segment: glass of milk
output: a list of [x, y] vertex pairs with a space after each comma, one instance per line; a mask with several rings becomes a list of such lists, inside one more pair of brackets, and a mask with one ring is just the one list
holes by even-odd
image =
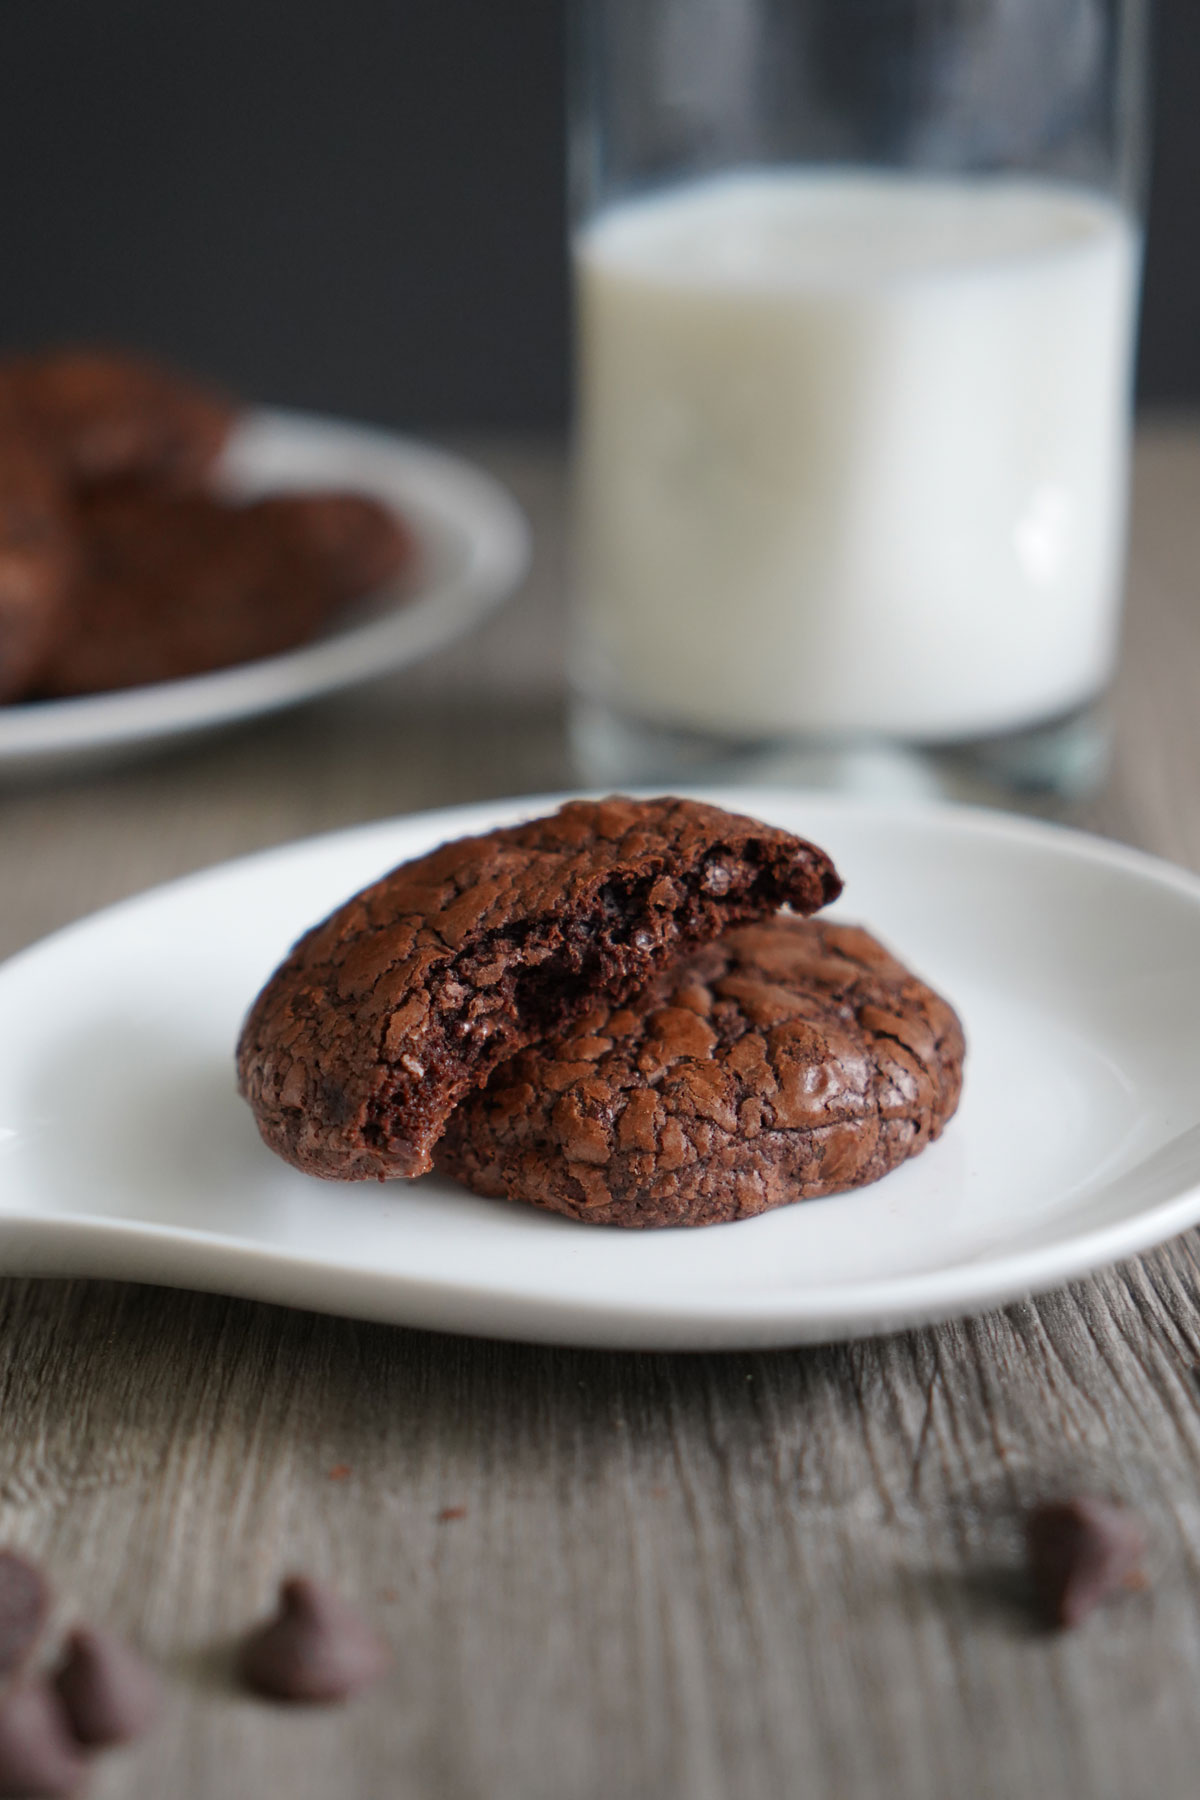
[[875, 788], [1081, 792], [1103, 769], [1102, 701], [1116, 658], [1124, 551], [1132, 356], [1139, 268], [1144, 9], [1139, 0], [576, 0], [571, 162], [578, 363], [574, 488], [576, 549], [571, 639], [572, 730], [583, 777], [598, 782], [741, 773]]

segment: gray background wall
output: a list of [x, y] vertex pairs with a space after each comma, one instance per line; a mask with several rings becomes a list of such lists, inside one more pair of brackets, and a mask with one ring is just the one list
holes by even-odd
[[[153, 347], [261, 397], [418, 426], [556, 424], [567, 406], [567, 288], [562, 245], [562, 0], [25, 0], [0, 0], [0, 346], [19, 346], [66, 338], [101, 338]], [[1200, 99], [1200, 9], [1195, 0], [1160, 0], [1156, 21], [1156, 129], [1139, 392], [1146, 402], [1200, 402]]]

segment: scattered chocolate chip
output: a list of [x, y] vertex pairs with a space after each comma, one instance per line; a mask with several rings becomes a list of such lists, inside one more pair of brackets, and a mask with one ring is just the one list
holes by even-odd
[[152, 1722], [159, 1705], [158, 1680], [137, 1652], [107, 1631], [83, 1625], [72, 1630], [67, 1637], [64, 1657], [54, 1677], [55, 1686], [67, 1713], [75, 1739], [91, 1748], [129, 1743], [142, 1735]]
[[0, 1550], [0, 1679], [7, 1678], [18, 1671], [34, 1647], [48, 1617], [51, 1599], [49, 1585], [39, 1570], [14, 1552]]
[[47, 1797], [73, 1795], [79, 1788], [87, 1772], [86, 1758], [74, 1738], [60, 1698], [48, 1682], [40, 1681], [14, 1686], [0, 1701], [0, 1796]]
[[294, 1577], [281, 1584], [279, 1614], [247, 1640], [239, 1665], [244, 1680], [255, 1691], [277, 1699], [300, 1702], [330, 1702], [344, 1700], [376, 1680], [389, 1662], [386, 1647], [367, 1623], [331, 1589], [307, 1578]]
[[1146, 1544], [1141, 1522], [1129, 1510], [1113, 1502], [1089, 1496], [1079, 1496], [1059, 1502], [1042, 1504], [1034, 1509], [1027, 1520], [1026, 1537], [1029, 1570], [1040, 1611], [1052, 1625], [1067, 1628], [1079, 1625], [1096, 1607], [1120, 1589], [1145, 1585], [1139, 1566]]
[[468, 1513], [467, 1507], [463, 1505], [445, 1506], [438, 1514], [439, 1523], [460, 1520], [466, 1517]]

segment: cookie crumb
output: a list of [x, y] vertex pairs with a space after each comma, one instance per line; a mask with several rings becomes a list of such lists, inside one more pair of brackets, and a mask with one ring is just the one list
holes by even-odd
[[130, 1743], [143, 1735], [158, 1712], [160, 1697], [157, 1679], [137, 1651], [106, 1630], [80, 1625], [68, 1634], [64, 1658], [53, 1680], [69, 1720], [76, 1741], [92, 1749]]
[[269, 1698], [300, 1703], [342, 1702], [373, 1683], [382, 1674], [389, 1660], [388, 1650], [369, 1624], [331, 1588], [306, 1577], [291, 1577], [281, 1585], [278, 1614], [247, 1638], [240, 1661], [241, 1679], [254, 1691]]
[[1091, 1496], [1077, 1496], [1036, 1506], [1025, 1523], [1028, 1565], [1038, 1608], [1048, 1623], [1059, 1628], [1074, 1628], [1117, 1592], [1146, 1586], [1146, 1578], [1140, 1566], [1145, 1550], [1145, 1534], [1141, 1522], [1130, 1510], [1114, 1502]]
[[51, 1595], [48, 1582], [36, 1566], [13, 1551], [0, 1551], [0, 1680], [16, 1674], [29, 1657], [44, 1629], [50, 1611]]
[[0, 1700], [0, 1796], [68, 1796], [78, 1792], [87, 1773], [87, 1759], [72, 1733], [61, 1699], [50, 1684], [45, 1680], [14, 1686]]

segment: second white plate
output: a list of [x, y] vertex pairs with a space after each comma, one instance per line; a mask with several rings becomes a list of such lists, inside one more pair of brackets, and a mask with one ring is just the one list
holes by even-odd
[[970, 1043], [963, 1106], [940, 1142], [872, 1188], [708, 1230], [637, 1233], [581, 1225], [525, 1207], [477, 1198], [434, 1176], [413, 1184], [327, 1184], [304, 1178], [267, 1152], [234, 1088], [231, 1054], [242, 1014], [257, 988], [297, 933], [369, 878], [444, 839], [555, 805], [529, 801], [435, 813], [336, 834], [221, 867], [126, 903], [51, 938], [0, 968], [0, 1262], [8, 1271], [126, 1277], [223, 1291], [426, 1327], [590, 1345], [689, 1348], [775, 1346], [865, 1333], [975, 1310], [1058, 1283], [1171, 1236], [1200, 1215], [1200, 880], [1111, 844], [1000, 816], [949, 809], [897, 810], [814, 796], [740, 791], [712, 797], [816, 838], [832, 851], [847, 883], [839, 914], [866, 922], [959, 1007]]

